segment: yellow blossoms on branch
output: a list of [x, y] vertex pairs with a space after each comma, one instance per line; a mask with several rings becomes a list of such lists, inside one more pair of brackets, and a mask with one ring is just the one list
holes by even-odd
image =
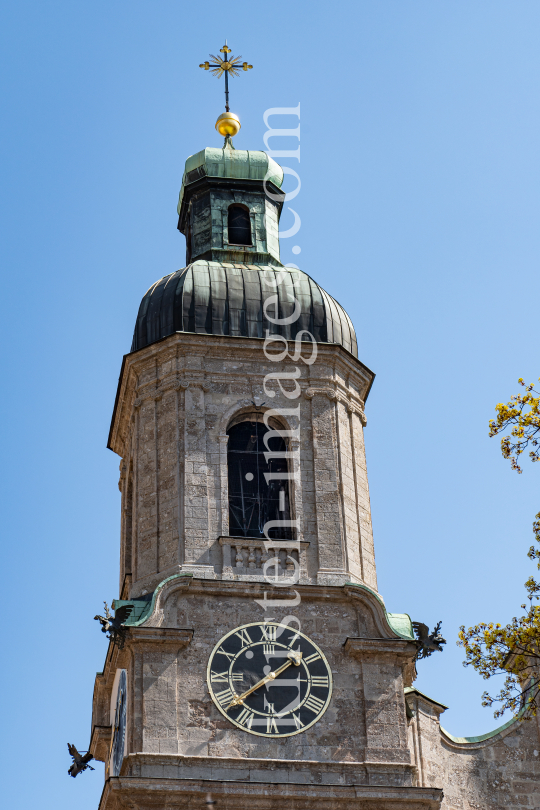
[[[498, 703], [494, 717], [501, 717], [508, 709], [523, 720], [540, 714], [540, 604], [540, 583], [531, 576], [525, 584], [528, 603], [520, 605], [525, 615], [513, 618], [506, 626], [496, 623], [481, 623], [469, 628], [461, 627], [457, 644], [465, 649], [466, 656], [463, 666], [472, 666], [485, 680], [497, 675], [505, 676], [504, 684], [497, 695], [492, 696], [486, 691], [482, 697], [482, 706], [492, 706]], [[525, 390], [525, 394], [514, 396], [506, 405], [501, 403], [496, 406], [496, 418], [489, 423], [490, 437], [497, 435], [509, 429], [509, 434], [501, 438], [502, 455], [511, 461], [512, 468], [518, 472], [522, 472], [518, 462], [519, 456], [529, 447], [529, 456], [533, 462], [540, 460], [540, 393], [520, 379], [519, 383]], [[536, 562], [540, 570], [540, 512], [534, 517], [533, 530], [537, 546], [531, 545], [527, 556]]]
[[518, 462], [520, 455], [529, 447], [529, 456], [533, 462], [540, 461], [540, 392], [536, 391], [533, 384], [527, 386], [521, 377], [517, 382], [525, 389], [525, 393], [513, 396], [507, 404], [499, 403], [496, 407], [496, 418], [489, 421], [489, 436], [492, 437], [510, 429], [509, 434], [501, 438], [501, 450], [504, 458], [509, 459], [513, 469], [521, 474], [522, 470]]

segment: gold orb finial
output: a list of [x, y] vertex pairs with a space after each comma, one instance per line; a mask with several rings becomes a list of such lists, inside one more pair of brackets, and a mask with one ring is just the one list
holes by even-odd
[[234, 137], [239, 132], [241, 125], [239, 118], [236, 114], [229, 112], [221, 113], [216, 121], [215, 128], [222, 136], [227, 137], [227, 136]]

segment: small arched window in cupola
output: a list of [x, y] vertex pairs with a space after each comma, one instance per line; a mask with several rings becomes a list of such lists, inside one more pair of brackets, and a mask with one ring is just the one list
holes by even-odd
[[245, 206], [240, 204], [234, 204], [228, 207], [228, 242], [233, 245], [252, 246], [251, 226], [249, 209]]

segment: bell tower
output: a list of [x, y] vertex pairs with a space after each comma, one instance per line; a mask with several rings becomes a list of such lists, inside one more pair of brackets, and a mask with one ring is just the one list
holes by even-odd
[[[208, 577], [251, 576], [254, 561], [261, 570], [259, 551], [249, 552], [256, 539], [242, 546], [229, 530], [231, 508], [252, 509], [251, 501], [231, 506], [231, 465], [235, 451], [228, 444], [233, 422], [258, 423], [265, 432], [271, 426], [264, 414], [272, 412], [273, 429], [287, 430], [283, 487], [297, 542], [302, 581], [334, 584], [355, 581], [377, 589], [363, 437], [364, 403], [374, 376], [357, 358], [356, 334], [344, 309], [304, 272], [280, 265], [277, 235], [283, 173], [265, 153], [225, 148], [207, 149], [187, 161], [188, 168], [198, 163], [196, 174], [186, 168], [180, 196], [180, 225], [188, 236], [188, 255], [200, 255], [190, 265], [156, 282], [143, 298], [138, 314], [131, 353], [125, 357], [108, 445], [122, 457], [121, 474], [125, 521], [122, 543], [122, 596], [138, 596], [151, 591], [163, 578], [183, 571]], [[244, 205], [254, 244], [240, 247], [225, 240], [230, 210]], [[258, 474], [258, 486], [241, 478], [245, 499], [261, 497], [260, 489], [271, 469]], [[278, 360], [288, 342], [296, 341], [309, 362], [292, 363], [288, 356]], [[267, 258], [267, 264], [238, 262], [239, 254]], [[271, 451], [259, 439], [259, 462]], [[245, 553], [256, 555], [246, 566], [241, 564]], [[265, 187], [279, 202], [265, 201]], [[217, 177], [216, 191], [208, 192]], [[208, 224], [199, 228], [199, 217]]]
[[365, 404], [375, 375], [359, 360], [356, 333], [345, 310], [304, 271], [280, 264], [278, 226], [283, 199], [281, 168], [263, 152], [235, 150], [228, 132], [223, 148], [206, 148], [187, 159], [180, 192], [178, 229], [186, 236], [187, 266], [156, 281], [141, 300], [131, 350], [123, 360], [107, 446], [120, 457], [122, 512], [119, 597], [113, 608], [130, 612], [123, 626], [112, 632], [103, 672], [96, 675], [90, 752], [106, 764], [106, 782], [99, 810], [203, 807], [208, 792], [221, 807], [265, 810], [289, 804], [309, 808], [329, 805], [416, 810], [441, 806], [442, 791], [420, 785], [408, 734], [404, 687], [411, 687], [416, 649], [409, 616], [388, 613], [377, 588], [364, 443]]

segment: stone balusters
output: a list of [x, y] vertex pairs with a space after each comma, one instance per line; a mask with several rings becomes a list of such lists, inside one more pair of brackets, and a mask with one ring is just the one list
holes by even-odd
[[219, 542], [222, 547], [222, 579], [260, 581], [265, 575], [268, 580], [281, 579], [290, 579], [294, 577], [295, 571], [299, 571], [299, 582], [306, 579], [306, 552], [310, 542], [303, 541], [298, 542], [277, 540], [268, 542], [263, 539], [220, 537]]

